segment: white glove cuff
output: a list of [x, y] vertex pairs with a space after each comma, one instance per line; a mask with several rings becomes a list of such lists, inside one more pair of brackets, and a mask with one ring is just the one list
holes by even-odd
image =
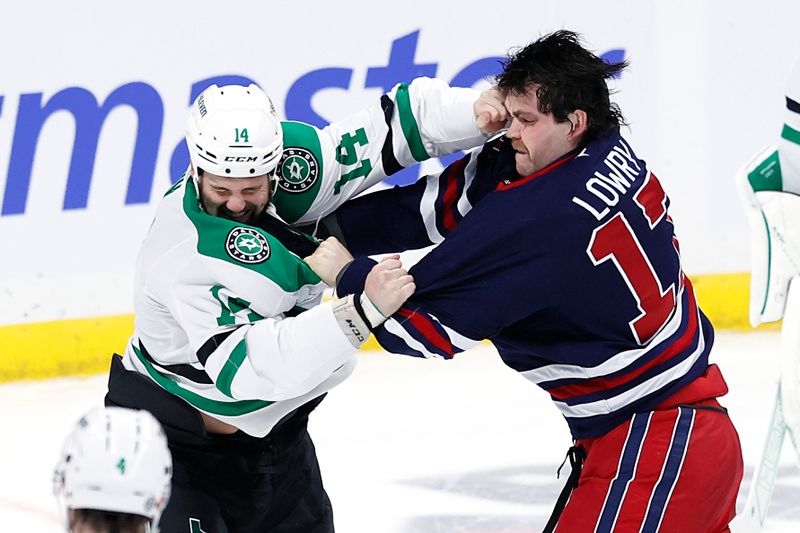
[[344, 334], [353, 346], [357, 349], [361, 347], [366, 341], [370, 334], [370, 330], [367, 324], [358, 312], [354, 300], [354, 295], [349, 295], [342, 299], [335, 300], [332, 307], [334, 316], [339, 326]]

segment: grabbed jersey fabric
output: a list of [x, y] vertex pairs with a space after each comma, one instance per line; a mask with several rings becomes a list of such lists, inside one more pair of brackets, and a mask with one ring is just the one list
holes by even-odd
[[[505, 136], [493, 139], [441, 172], [409, 187], [382, 191], [359, 198], [337, 212], [337, 220], [352, 252], [368, 254], [439, 244], [410, 270], [418, 290], [403, 307], [374, 333], [388, 351], [422, 357], [450, 358], [484, 339], [491, 339], [506, 364], [547, 391], [565, 418], [576, 440], [605, 434], [638, 412], [650, 410], [707, 370], [714, 329], [696, 304], [691, 284], [682, 271], [672, 219], [668, 214], [669, 202], [657, 179], [616, 130], [577, 151], [569, 153], [535, 174], [522, 178], [516, 174], [513, 150]], [[361, 257], [343, 274], [336, 291], [342, 294], [361, 290], [370, 259]]]

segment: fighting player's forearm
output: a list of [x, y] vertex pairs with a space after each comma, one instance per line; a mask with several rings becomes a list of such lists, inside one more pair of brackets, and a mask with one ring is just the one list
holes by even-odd
[[[280, 401], [298, 397], [312, 390], [353, 357], [358, 346], [365, 341], [370, 332], [364, 324], [357, 333], [342, 325], [342, 315], [335, 313], [334, 302], [330, 300], [295, 317], [280, 319], [266, 318], [253, 323], [236, 327], [208, 356], [204, 363], [204, 368], [219, 390], [234, 399], [260, 399], [270, 401]], [[352, 312], [349, 317], [353, 323], [357, 322], [358, 315]], [[363, 339], [353, 339], [359, 334]]]
[[[476, 103], [481, 97], [481, 92], [468, 88], [449, 87], [444, 81], [438, 79], [418, 78], [408, 86], [408, 104], [411, 112], [416, 119], [416, 126], [428, 157], [437, 157], [481, 145], [487, 136], [478, 128], [476, 117]], [[403, 94], [399, 93], [397, 98], [398, 102], [398, 111], [402, 113], [406, 112]], [[403, 131], [408, 132], [408, 126]]]

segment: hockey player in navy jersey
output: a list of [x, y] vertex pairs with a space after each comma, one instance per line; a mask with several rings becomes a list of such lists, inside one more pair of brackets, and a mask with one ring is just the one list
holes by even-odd
[[[568, 424], [576, 443], [570, 453], [576, 468], [547, 528], [561, 533], [659, 531], [688, 533], [728, 531], [743, 470], [739, 438], [724, 408], [716, 400], [728, 390], [719, 368], [708, 361], [714, 337], [712, 325], [697, 305], [691, 283], [683, 272], [668, 200], [657, 177], [620, 134], [623, 117], [610, 99], [606, 81], [627, 64], [607, 64], [582, 46], [576, 33], [560, 31], [543, 37], [509, 57], [497, 81], [511, 119], [508, 130], [437, 174], [408, 187], [384, 190], [352, 201], [324, 224], [358, 257], [341, 271], [342, 263], [309, 261], [314, 269], [338, 275], [337, 294], [358, 293], [373, 262], [367, 255], [439, 244], [410, 270], [417, 287], [415, 294], [373, 334], [388, 351], [420, 357], [450, 359], [484, 339], [490, 339], [506, 364], [548, 392]], [[314, 255], [321, 257], [342, 245], [330, 237]], [[576, 487], [564, 508], [570, 485]]]

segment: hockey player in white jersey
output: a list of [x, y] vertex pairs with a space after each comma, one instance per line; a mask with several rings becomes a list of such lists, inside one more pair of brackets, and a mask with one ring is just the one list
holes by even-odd
[[800, 196], [800, 57], [793, 67], [787, 87], [785, 98], [784, 122], [778, 144], [778, 151], [782, 172], [782, 190]]
[[304, 124], [279, 122], [267, 96], [257, 86], [212, 86], [199, 95], [192, 108], [187, 133], [192, 166], [163, 198], [137, 260], [135, 290], [135, 331], [122, 358], [113, 359], [106, 404], [150, 410], [165, 427], [174, 461], [173, 495], [161, 519], [164, 532], [333, 532], [332, 508], [323, 487], [314, 448], [306, 429], [307, 417], [330, 389], [348, 377], [355, 364], [355, 353], [376, 326], [393, 313], [414, 290], [414, 283], [395, 257], [374, 267], [364, 293], [320, 304], [326, 283], [300, 259], [315, 250], [314, 240], [289, 228], [284, 222], [311, 223], [391, 172], [423, 159], [481, 143], [484, 138], [475, 120], [478, 112], [486, 129], [496, 128], [505, 121], [499, 106], [472, 90], [450, 88], [436, 80], [420, 79], [397, 87], [372, 108], [321, 130]]
[[784, 121], [777, 146], [767, 147], [739, 172], [737, 180], [750, 228], [751, 276], [749, 317], [753, 327], [783, 319], [779, 359], [779, 378], [774, 406], [762, 454], [756, 466], [746, 505], [734, 531], [751, 532], [759, 531], [766, 521], [782, 448], [787, 435], [800, 459], [800, 59], [790, 75], [785, 97]]
[[800, 60], [792, 71], [785, 98], [784, 122], [777, 147], [771, 146], [764, 149], [738, 173], [737, 182], [750, 224], [752, 268], [750, 310], [750, 321], [754, 327], [760, 324], [779, 320], [784, 312], [789, 280], [800, 272], [800, 195]]
[[159, 518], [169, 498], [172, 463], [165, 434], [156, 419], [148, 412], [111, 407], [93, 409], [81, 417], [66, 439], [54, 473], [54, 491], [65, 520], [67, 531], [71, 533], [145, 533], [158, 531]]

